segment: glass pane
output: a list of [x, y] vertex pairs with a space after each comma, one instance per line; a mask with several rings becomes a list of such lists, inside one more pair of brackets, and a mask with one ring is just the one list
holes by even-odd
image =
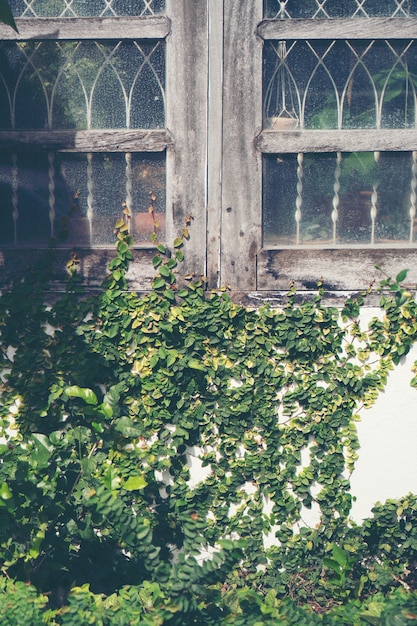
[[0, 96], [1, 118], [0, 127], [4, 129], [80, 129], [117, 128], [156, 128], [165, 126], [164, 82], [165, 78], [165, 42], [116, 41], [112, 42], [75, 41], [71, 42], [45, 41], [27, 41], [23, 42], [1, 42], [0, 47]]
[[165, 0], [9, 0], [13, 13], [17, 17], [81, 17], [106, 16], [110, 17], [119, 16], [138, 16], [153, 15], [165, 11]]
[[[160, 240], [165, 239], [165, 158], [163, 154], [137, 154], [109, 153], [105, 154], [23, 153], [21, 154], [0, 154], [0, 217], [2, 225], [0, 232], [0, 243], [21, 246], [42, 244], [47, 246], [52, 241], [57, 245], [67, 247], [106, 245], [114, 243], [114, 224], [121, 215], [123, 205], [127, 204], [131, 214], [131, 231], [136, 243], [149, 243], [152, 232], [156, 229]], [[149, 212], [150, 197], [155, 198], [152, 202], [154, 217]]]
[[264, 0], [264, 18], [293, 18], [322, 19], [340, 17], [408, 17], [417, 15], [417, 2], [413, 0], [301, 0]]
[[369, 41], [279, 41], [267, 42], [264, 50], [264, 126], [278, 130], [293, 127], [318, 129], [365, 128], [414, 128], [416, 124], [417, 68], [416, 42], [411, 40]]
[[324, 245], [351, 244], [373, 245], [384, 243], [409, 243], [415, 241], [416, 217], [417, 153], [389, 153], [358, 152], [348, 153], [269, 155], [264, 155], [263, 240], [265, 245], [278, 246], [314, 244]]

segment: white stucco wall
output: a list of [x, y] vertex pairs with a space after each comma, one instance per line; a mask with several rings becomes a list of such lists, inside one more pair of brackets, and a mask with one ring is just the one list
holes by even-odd
[[[410, 387], [410, 381], [413, 376], [411, 366], [417, 358], [417, 345], [412, 350], [390, 374], [386, 389], [380, 395], [372, 408], [361, 411], [362, 420], [357, 424], [360, 443], [359, 458], [351, 478], [352, 494], [357, 498], [352, 509], [352, 516], [357, 522], [369, 516], [375, 502], [403, 496], [410, 492], [417, 493], [417, 389]], [[364, 322], [378, 312], [373, 309], [367, 309], [362, 313]]]
[[[414, 375], [411, 368], [417, 357], [417, 344], [390, 373], [387, 386], [370, 409], [360, 410], [361, 421], [357, 423], [358, 434], [360, 443], [359, 458], [356, 463], [355, 469], [351, 477], [352, 495], [356, 498], [352, 508], [351, 517], [358, 522], [371, 515], [371, 510], [376, 502], [404, 496], [410, 492], [417, 494], [417, 390], [409, 385]], [[189, 458], [192, 479], [190, 483], [192, 487], [207, 476], [207, 468], [203, 468], [197, 458], [199, 451], [194, 451]], [[313, 526], [319, 521], [319, 509], [314, 505], [311, 510], [303, 509], [301, 518], [305, 524]], [[361, 312], [362, 327], [366, 327], [371, 318], [381, 314], [380, 309], [368, 308]], [[268, 546], [275, 541], [273, 534], [265, 541]]]

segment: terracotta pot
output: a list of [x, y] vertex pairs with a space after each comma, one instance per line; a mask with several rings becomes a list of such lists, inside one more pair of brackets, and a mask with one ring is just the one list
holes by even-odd
[[133, 215], [133, 236], [140, 240], [148, 240], [150, 236], [154, 231], [155, 229], [159, 236], [163, 235], [165, 232], [165, 213], [154, 213], [154, 217], [150, 212], [140, 212]]

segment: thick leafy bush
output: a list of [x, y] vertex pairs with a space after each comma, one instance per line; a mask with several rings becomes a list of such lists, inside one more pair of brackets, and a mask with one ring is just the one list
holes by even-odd
[[[349, 523], [351, 499], [348, 478], [357, 454], [356, 420], [359, 407], [370, 405], [385, 384], [389, 370], [406, 354], [417, 336], [417, 307], [412, 294], [401, 288], [405, 273], [383, 283], [387, 293], [381, 299], [382, 314], [363, 330], [357, 318], [365, 295], [347, 302], [343, 310], [322, 305], [320, 287], [314, 301], [298, 304], [291, 290], [286, 305], [278, 311], [264, 305], [255, 311], [233, 303], [225, 291], [207, 293], [202, 279], [178, 286], [175, 272], [189, 228], [174, 242], [172, 254], [157, 241], [153, 263], [156, 271], [151, 292], [143, 297], [129, 290], [125, 275], [132, 257], [127, 224], [121, 219], [117, 225], [117, 251], [101, 293], [89, 298], [80, 290], [76, 256], [69, 261], [67, 291], [52, 303], [46, 297], [53, 257], [36, 266], [0, 298], [0, 327], [3, 362], [1, 416], [3, 438], [0, 447], [0, 563], [4, 577], [0, 613], [4, 624], [25, 624], [30, 615], [16, 618], [18, 597], [36, 598], [30, 623], [73, 624], [268, 624], [361, 623], [368, 610], [368, 623], [387, 624], [384, 611], [396, 611], [396, 624], [413, 615], [415, 580], [415, 497], [375, 509], [375, 517], [359, 528]], [[317, 509], [317, 527], [311, 529], [302, 521], [305, 509]], [[377, 594], [392, 594], [376, 603], [371, 600]], [[395, 589], [409, 592], [405, 599]], [[267, 535], [272, 548], [264, 548]]]

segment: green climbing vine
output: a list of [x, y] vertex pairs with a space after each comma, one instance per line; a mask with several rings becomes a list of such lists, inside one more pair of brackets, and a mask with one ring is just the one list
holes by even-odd
[[[392, 604], [398, 608], [395, 616], [410, 613], [415, 583], [417, 502], [414, 496], [390, 506], [387, 519], [378, 508], [372, 521], [359, 528], [349, 521], [351, 502], [349, 479], [359, 448], [356, 425], [360, 408], [371, 405], [386, 382], [389, 371], [408, 351], [417, 338], [417, 306], [412, 293], [401, 287], [407, 273], [382, 281], [381, 314], [363, 328], [359, 313], [367, 294], [348, 300], [342, 309], [324, 306], [320, 284], [315, 299], [298, 305], [293, 289], [281, 310], [265, 305], [254, 311], [232, 302], [226, 291], [207, 292], [204, 278], [177, 285], [176, 270], [183, 259], [191, 217], [170, 250], [153, 236], [155, 275], [150, 293], [142, 296], [128, 290], [126, 273], [133, 258], [126, 215], [116, 223], [116, 251], [100, 294], [90, 298], [82, 292], [75, 255], [69, 260], [67, 291], [51, 304], [46, 299], [52, 256], [16, 282], [0, 299], [0, 329], [2, 361], [0, 471], [0, 566], [3, 575], [0, 609], [12, 625], [16, 607], [1, 598], [38, 593], [30, 623], [69, 624], [251, 624], [378, 623]], [[303, 520], [307, 509], [317, 510], [317, 524], [311, 529]]]

